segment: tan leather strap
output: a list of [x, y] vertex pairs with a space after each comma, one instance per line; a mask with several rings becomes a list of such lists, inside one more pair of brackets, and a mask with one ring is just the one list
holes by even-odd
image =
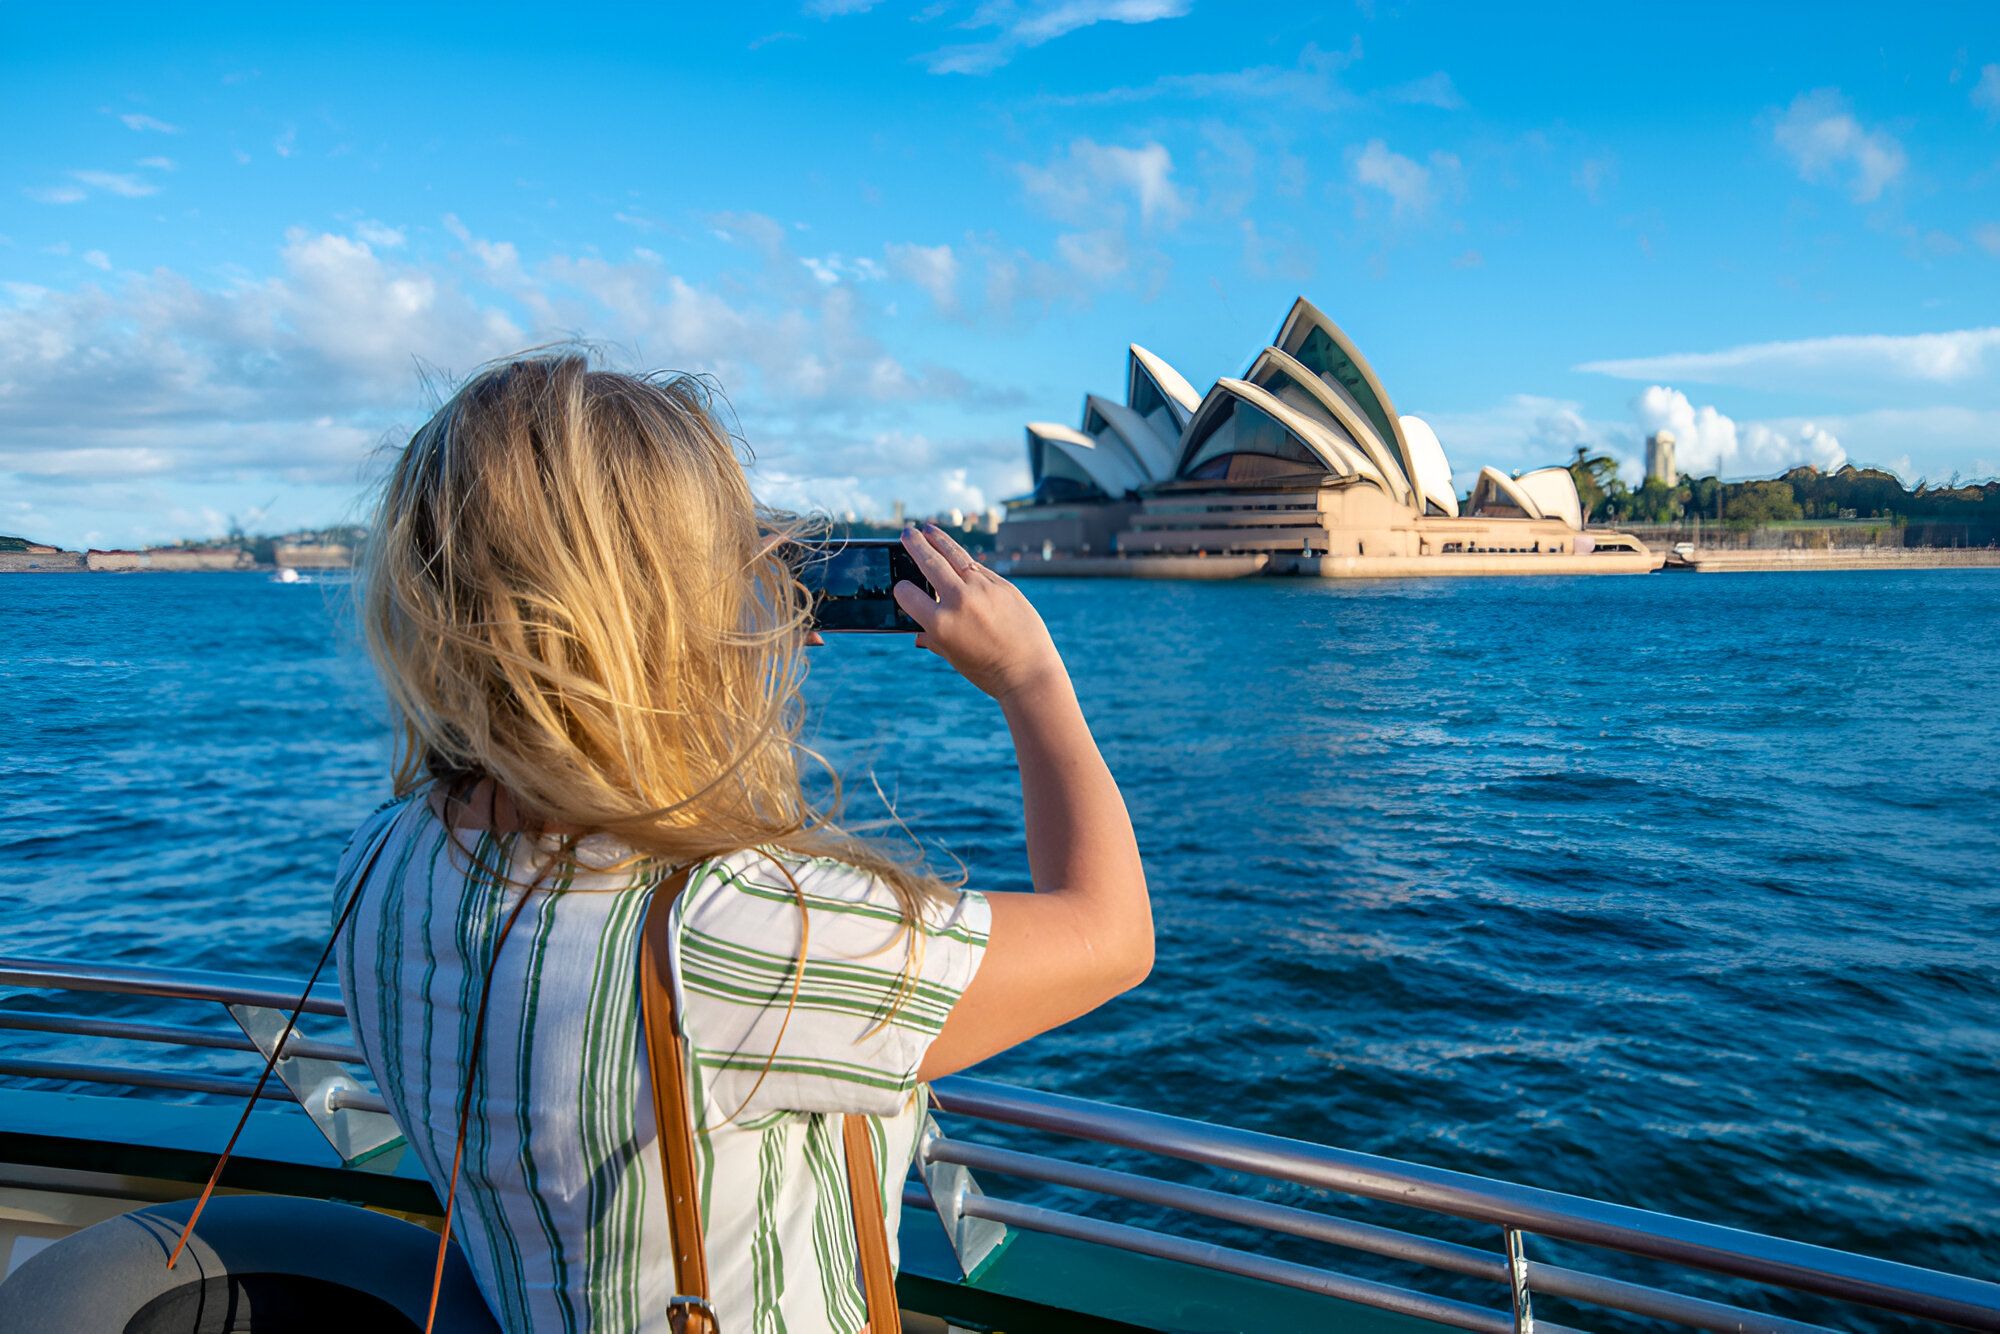
[[671, 965], [671, 907], [688, 883], [691, 867], [679, 869], [656, 888], [646, 914], [641, 941], [640, 988], [642, 1019], [659, 1149], [663, 1169], [674, 1259], [676, 1306], [669, 1318], [675, 1332], [699, 1329], [718, 1334], [711, 1299], [702, 1222], [693, 1125]]
[[859, 1260], [869, 1323], [866, 1334], [901, 1334], [900, 1313], [889, 1254], [881, 1189], [867, 1117], [850, 1113], [842, 1118], [847, 1175]]
[[[691, 868], [683, 868], [661, 883], [649, 905], [642, 933], [640, 977], [641, 1009], [660, 1154], [666, 1187], [675, 1263], [676, 1306], [670, 1317], [673, 1330], [720, 1334], [712, 1307], [700, 1205], [693, 1123], [671, 966], [671, 908], [688, 883]], [[857, 1249], [869, 1319], [867, 1334], [902, 1334], [889, 1253], [879, 1177], [866, 1117], [851, 1114], [843, 1118], [843, 1138]]]

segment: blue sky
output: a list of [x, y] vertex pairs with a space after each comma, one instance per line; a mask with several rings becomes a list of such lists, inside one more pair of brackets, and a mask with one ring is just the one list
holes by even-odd
[[1560, 461], [1581, 443], [1636, 461], [1647, 428], [1675, 426], [1684, 463], [1750, 477], [1802, 461], [1871, 463], [1936, 480], [2000, 473], [2000, 8], [1977, 5], [1758, 7], [1247, 6], [1179, 0], [903, 4], [818, 0], [784, 6], [452, 8], [8, 7], [0, 13], [0, 130], [9, 146], [0, 196], [0, 529], [74, 545], [127, 544], [218, 532], [230, 515], [267, 529], [352, 517], [382, 446], [421, 422], [436, 386], [491, 357], [561, 337], [591, 339], [614, 365], [711, 371], [726, 388], [768, 499], [831, 510], [986, 506], [1025, 485], [1021, 422], [1074, 419], [1085, 390], [1120, 393], [1127, 341], [1160, 352], [1200, 388], [1242, 370], [1303, 292], [1357, 339], [1403, 411], [1430, 419], [1460, 474]]

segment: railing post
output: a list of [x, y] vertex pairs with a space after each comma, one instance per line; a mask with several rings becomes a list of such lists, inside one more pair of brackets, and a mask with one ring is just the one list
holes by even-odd
[[[280, 1053], [273, 1070], [347, 1166], [352, 1166], [404, 1144], [404, 1137], [393, 1118], [384, 1113], [359, 1109], [350, 1101], [351, 1095], [366, 1093], [342, 1063]], [[275, 1009], [232, 1003], [225, 1007], [262, 1055], [268, 1058], [283, 1039], [287, 1050], [298, 1035], [286, 1029], [287, 1013]]]
[[933, 1116], [926, 1112], [920, 1133], [916, 1161], [937, 1214], [956, 1255], [963, 1274], [970, 1280], [1009, 1238], [1006, 1225], [966, 1213], [966, 1202], [984, 1194], [966, 1167], [934, 1157], [932, 1150], [944, 1137]]
[[1520, 1230], [1511, 1227], [1502, 1229], [1509, 1270], [1514, 1328], [1517, 1334], [1532, 1334], [1535, 1328], [1523, 1234]]

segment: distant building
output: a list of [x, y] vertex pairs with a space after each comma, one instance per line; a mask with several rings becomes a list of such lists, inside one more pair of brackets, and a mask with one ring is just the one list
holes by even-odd
[[1204, 395], [1158, 356], [1135, 344], [1129, 347], [1125, 403], [1086, 394], [1079, 428], [1039, 420], [1025, 427], [1031, 491], [1008, 502], [995, 546], [1016, 574], [1207, 577], [1286, 573], [1341, 577], [1476, 574], [1642, 572], [1661, 562], [1628, 534], [1585, 528], [1576, 485], [1565, 467], [1540, 469], [1518, 477], [1485, 468], [1461, 511], [1449, 461], [1434, 431], [1419, 418], [1397, 415], [1385, 388], [1350, 339], [1314, 305], [1301, 297], [1241, 379], [1223, 378]]
[[226, 546], [190, 546], [148, 549], [141, 551], [122, 549], [91, 549], [82, 555], [83, 566], [94, 571], [193, 571], [249, 569], [254, 564], [250, 553], [238, 547]]
[[346, 544], [322, 542], [314, 540], [296, 541], [288, 538], [280, 540], [273, 547], [273, 562], [280, 567], [315, 570], [351, 568], [353, 562], [353, 549]]
[[1646, 476], [1648, 481], [1657, 481], [1671, 487], [1677, 484], [1679, 475], [1676, 469], [1675, 450], [1676, 438], [1671, 431], [1663, 429], [1650, 435], [1646, 442]]

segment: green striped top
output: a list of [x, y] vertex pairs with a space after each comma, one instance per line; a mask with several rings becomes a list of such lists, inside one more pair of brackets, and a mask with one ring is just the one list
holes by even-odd
[[[383, 842], [336, 955], [355, 1037], [395, 1116], [434, 1183], [448, 1180], [480, 986], [491, 967], [493, 984], [453, 1228], [488, 1303], [507, 1331], [665, 1331], [673, 1278], [637, 992], [639, 932], [659, 873], [611, 870], [626, 850], [603, 835], [580, 840], [576, 870], [533, 891], [496, 962], [493, 947], [508, 913], [548, 860], [547, 846], [523, 836], [448, 831], [420, 796], [385, 806], [357, 832], [340, 867], [338, 902], [344, 902], [369, 848]], [[869, 1114], [894, 1256], [901, 1197], [924, 1111], [917, 1066], [982, 959], [991, 912], [981, 894], [960, 893], [908, 934], [887, 886], [842, 862], [785, 857], [797, 894], [771, 854], [748, 851], [698, 866], [673, 913], [675, 974], [689, 1066], [713, 1299], [729, 1334], [852, 1334], [864, 1325], [838, 1114]]]

